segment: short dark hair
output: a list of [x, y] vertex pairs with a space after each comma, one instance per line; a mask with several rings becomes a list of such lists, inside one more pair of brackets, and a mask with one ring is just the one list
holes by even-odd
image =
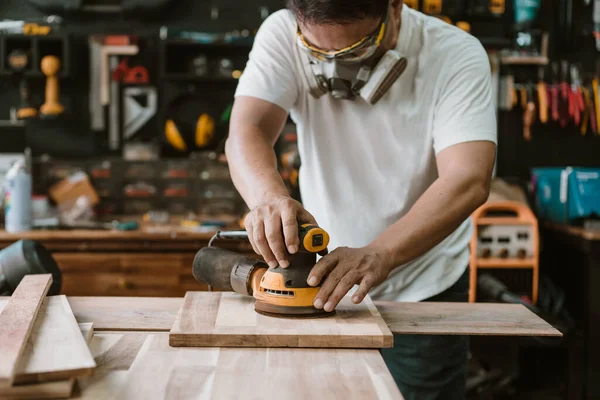
[[367, 18], [382, 18], [388, 7], [390, 0], [287, 0], [287, 6], [295, 15], [297, 20], [303, 23], [320, 24], [344, 24]]

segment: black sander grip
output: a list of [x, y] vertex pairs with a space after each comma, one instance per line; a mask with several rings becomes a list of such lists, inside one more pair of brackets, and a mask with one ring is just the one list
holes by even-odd
[[250, 278], [253, 271], [257, 268], [263, 268], [267, 269], [268, 265], [261, 260], [243, 255], [232, 251], [223, 249], [216, 247], [204, 247], [196, 254], [193, 265], [193, 275], [195, 279], [201, 283], [207, 284], [211, 286], [213, 290], [222, 291], [234, 291], [243, 294], [252, 295], [252, 289], [250, 285]]

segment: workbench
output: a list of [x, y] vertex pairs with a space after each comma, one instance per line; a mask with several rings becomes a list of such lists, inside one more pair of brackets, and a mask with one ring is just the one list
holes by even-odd
[[[93, 374], [79, 379], [79, 389], [73, 398], [88, 399], [108, 398], [125, 399], [249, 398], [288, 398], [292, 399], [319, 398], [377, 398], [398, 399], [402, 398], [392, 377], [377, 349], [343, 348], [334, 345], [323, 348], [219, 347], [170, 347], [169, 334], [184, 302], [184, 298], [106, 297], [65, 297], [78, 324], [93, 324], [93, 336], [89, 344], [90, 350], [96, 364]], [[376, 307], [384, 322], [393, 334], [445, 334], [517, 336], [549, 336], [560, 337], [561, 333], [521, 305], [470, 303], [415, 303], [377, 302]], [[0, 310], [10, 301], [10, 297], [0, 297]]]
[[[386, 367], [381, 371], [381, 356], [377, 350], [328, 349], [190, 349], [180, 350], [197, 353], [207, 357], [204, 367], [192, 366], [171, 370], [168, 378], [156, 377], [165, 380], [165, 387], [172, 399], [182, 395], [177, 386], [194, 381], [196, 374], [203, 379], [208, 373], [213, 375], [215, 382], [224, 373], [230, 378], [228, 398], [253, 398], [255, 392], [269, 379], [263, 376], [269, 368], [285, 368], [287, 354], [292, 354], [299, 364], [287, 369], [287, 374], [280, 390], [274, 387], [267, 397], [286, 397], [292, 390], [297, 398], [399, 398], [394, 391], [395, 385]], [[75, 398], [111, 398], [128, 379], [127, 372], [146, 342], [146, 347], [167, 340], [169, 331], [183, 302], [183, 298], [67, 297], [78, 323], [94, 322], [94, 339], [90, 345], [98, 366], [93, 376], [80, 382], [81, 392], [76, 394]], [[477, 307], [523, 307], [516, 305], [493, 305], [459, 303], [456, 307], [468, 307], [473, 313], [473, 324], [465, 324], [464, 319], [470, 320], [468, 313], [453, 316], [451, 312], [444, 317], [436, 315], [424, 322], [432, 333], [440, 333], [449, 325], [465, 327], [464, 334], [484, 335], [486, 331], [476, 320], [481, 320], [482, 310], [476, 311]], [[533, 336], [553, 335], [558, 333], [541, 319], [535, 318], [527, 323], [509, 318], [507, 324], [501, 321], [503, 315], [485, 312], [490, 317], [487, 325], [502, 335], [502, 324], [514, 335]], [[421, 324], [406, 315], [407, 304], [391, 302], [375, 302], [378, 308], [393, 333], [405, 333]], [[196, 389], [206, 394], [216, 389], [208, 378], [203, 387]], [[156, 364], [170, 363], [174, 358], [183, 359], [182, 354], [172, 354]], [[349, 392], [350, 388], [356, 390], [356, 379], [360, 379], [362, 397], [357, 393]], [[330, 374], [315, 382], [308, 381], [320, 372]], [[318, 391], [327, 388], [328, 396]], [[344, 365], [343, 358], [351, 356]], [[455, 319], [462, 319], [463, 323], [457, 323]]]
[[[44, 230], [10, 234], [5, 231], [0, 231], [0, 250], [21, 239], [37, 240], [51, 251], [63, 274], [62, 294], [75, 296], [79, 295], [104, 296], [136, 296], [175, 297], [182, 296], [189, 290], [202, 290], [207, 289], [192, 277], [192, 265], [194, 257], [198, 250], [207, 245], [213, 233], [195, 232], [174, 225], [143, 227], [136, 231], [98, 230]], [[249, 244], [238, 242], [221, 241], [218, 246], [248, 253], [252, 251]]]
[[559, 285], [565, 292], [565, 306], [575, 320], [578, 329], [582, 330], [584, 334], [584, 399], [600, 399], [600, 393], [600, 324], [600, 231], [594, 230], [588, 230], [578, 227], [554, 224], [547, 224], [542, 227], [542, 249], [541, 256], [542, 274], [547, 274], [555, 284]]

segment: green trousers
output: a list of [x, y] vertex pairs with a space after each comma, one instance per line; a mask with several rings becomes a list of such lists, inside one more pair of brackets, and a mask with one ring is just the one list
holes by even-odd
[[[394, 347], [390, 349], [382, 349], [381, 353], [405, 400], [463, 400], [465, 396], [467, 371], [467, 361], [469, 349], [469, 336], [423, 335], [394, 335]], [[464, 275], [451, 287], [445, 291], [431, 298], [424, 300], [430, 302], [468, 302], [469, 277], [468, 268]]]

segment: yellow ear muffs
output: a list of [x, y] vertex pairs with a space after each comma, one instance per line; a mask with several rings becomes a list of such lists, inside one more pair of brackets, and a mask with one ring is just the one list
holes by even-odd
[[169, 144], [178, 150], [183, 151], [187, 151], [187, 146], [178, 128], [174, 121], [170, 119], [166, 121], [165, 128], [165, 136]]
[[199, 118], [197, 122], [196, 128], [195, 143], [198, 148], [206, 147], [212, 140], [214, 136], [216, 124], [214, 119], [208, 113], [203, 113]]

